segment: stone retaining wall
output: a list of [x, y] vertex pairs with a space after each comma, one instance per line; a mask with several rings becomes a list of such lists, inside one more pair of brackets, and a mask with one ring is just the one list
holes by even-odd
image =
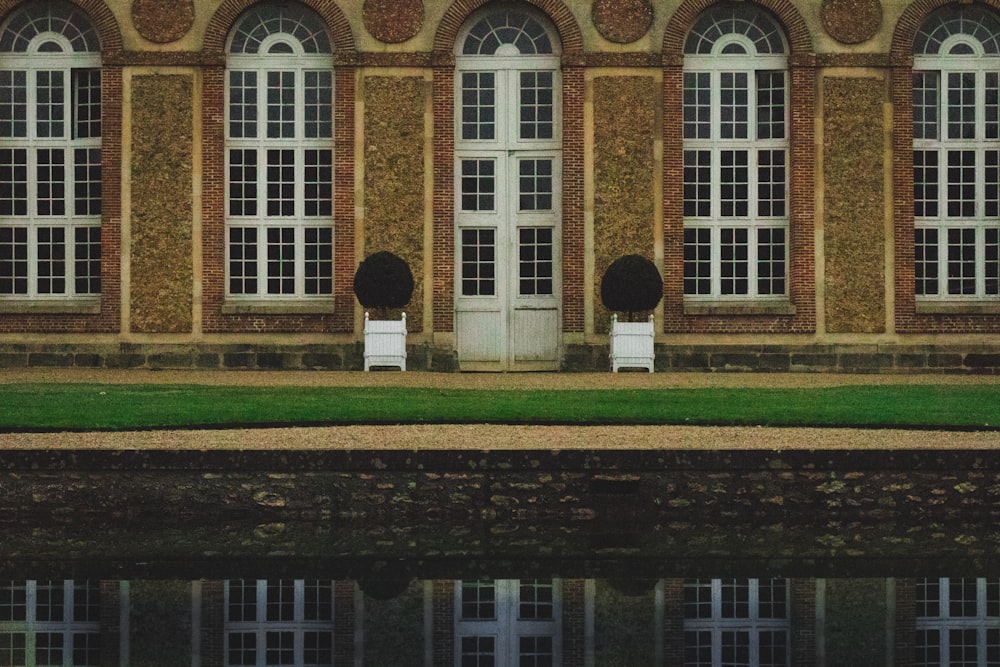
[[[990, 346], [880, 345], [775, 345], [745, 346], [673, 345], [657, 344], [655, 366], [657, 372], [684, 371], [740, 372], [921, 373], [995, 374], [1000, 372], [1000, 351]], [[270, 344], [216, 344], [184, 345], [123, 343], [119, 344], [0, 344], [0, 368], [51, 367], [254, 370], [363, 370], [363, 343], [290, 345]], [[454, 351], [425, 344], [408, 346], [407, 370], [454, 372], [460, 370]], [[608, 347], [604, 345], [571, 345], [565, 350], [562, 371], [589, 372], [609, 370]]]
[[0, 568], [19, 570], [38, 560], [88, 562], [98, 569], [123, 568], [143, 575], [200, 571], [204, 577], [238, 564], [248, 569], [280, 566], [361, 578], [390, 562], [406, 563], [415, 576], [432, 577], [504, 572], [626, 577], [781, 574], [891, 576], [946, 573], [960, 564], [978, 572], [997, 571], [1000, 533], [991, 529], [1000, 518], [1000, 460], [986, 452], [874, 451], [716, 452], [470, 451], [253, 451], [9, 451], [0, 453], [0, 524], [5, 536]]

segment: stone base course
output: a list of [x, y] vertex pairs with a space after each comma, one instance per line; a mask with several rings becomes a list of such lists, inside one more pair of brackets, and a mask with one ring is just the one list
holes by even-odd
[[[1000, 374], [1000, 349], [986, 346], [884, 345], [775, 345], [745, 346], [693, 345], [684, 346], [657, 344], [655, 366], [657, 372], [688, 372], [919, 373]], [[0, 368], [97, 368], [122, 369], [319, 370], [342, 371], [363, 370], [363, 343], [288, 345], [260, 344], [39, 344], [0, 344]], [[454, 351], [425, 344], [408, 346], [407, 370], [415, 371], [455, 372], [460, 369]], [[562, 370], [573, 372], [597, 372], [609, 370], [607, 345], [569, 345], [564, 350]]]

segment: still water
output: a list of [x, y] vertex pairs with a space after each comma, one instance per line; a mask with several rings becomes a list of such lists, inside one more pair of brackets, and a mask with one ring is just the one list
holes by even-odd
[[549, 452], [470, 452], [327, 453], [4, 453], [0, 460], [0, 665], [230, 665], [517, 666], [601, 666], [1000, 665], [1000, 462], [982, 452], [621, 453]]

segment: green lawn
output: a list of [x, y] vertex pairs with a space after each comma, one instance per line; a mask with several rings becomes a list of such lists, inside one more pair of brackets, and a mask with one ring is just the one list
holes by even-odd
[[182, 385], [0, 384], [0, 431], [33, 430], [102, 430], [249, 425], [476, 423], [567, 424], [695, 424], [702, 425], [841, 426], [991, 429], [1000, 426], [1000, 385], [913, 385], [859, 386], [806, 389], [704, 389], [520, 391], [393, 388], [192, 386]]

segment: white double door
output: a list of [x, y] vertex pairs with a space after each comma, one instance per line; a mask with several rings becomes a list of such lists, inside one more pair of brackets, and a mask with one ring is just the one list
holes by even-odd
[[461, 370], [557, 370], [560, 362], [561, 299], [561, 265], [560, 202], [561, 162], [558, 150], [482, 150], [457, 153], [456, 274], [456, 340]]

